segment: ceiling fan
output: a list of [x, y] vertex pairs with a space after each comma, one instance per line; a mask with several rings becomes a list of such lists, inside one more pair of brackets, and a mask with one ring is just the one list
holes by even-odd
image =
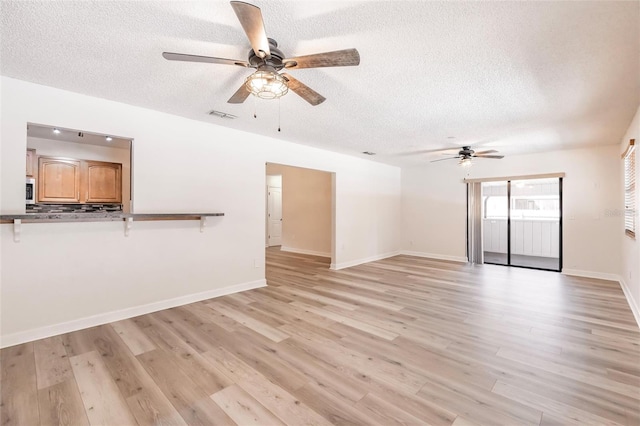
[[472, 158], [504, 159], [504, 155], [493, 155], [499, 151], [495, 150], [475, 151], [469, 146], [463, 146], [456, 156], [440, 159], [430, 161], [432, 162], [436, 162], [454, 159], [458, 159], [461, 166], [470, 166], [472, 163]]
[[235, 92], [227, 102], [232, 103], [243, 103], [251, 93], [262, 99], [273, 99], [281, 97], [291, 90], [295, 93], [314, 106], [324, 102], [326, 98], [288, 74], [278, 72], [284, 69], [294, 69], [345, 66], [358, 66], [361, 58], [355, 48], [294, 57], [288, 57], [279, 49], [276, 41], [266, 36], [261, 10], [256, 6], [240, 1], [230, 1], [231, 5], [243, 28], [250, 42], [252, 48], [249, 52], [247, 61], [167, 52], [162, 53], [166, 60], [211, 63], [240, 66], [257, 70], [246, 79], [244, 84]]

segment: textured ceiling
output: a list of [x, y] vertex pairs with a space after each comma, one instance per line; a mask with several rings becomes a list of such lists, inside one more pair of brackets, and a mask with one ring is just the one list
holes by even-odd
[[[229, 3], [216, 1], [0, 1], [1, 44], [0, 71], [2, 75], [139, 106], [291, 141], [355, 155], [365, 150], [379, 153], [371, 159], [399, 165], [427, 164], [434, 154], [406, 155], [413, 152], [465, 145], [493, 148], [509, 154], [618, 143], [640, 102], [640, 2], [478, 2], [368, 1], [364, 2], [254, 1], [262, 9], [267, 35], [276, 39], [287, 57], [354, 47], [360, 51], [361, 63], [358, 67], [290, 70], [290, 74], [328, 98], [326, 103], [313, 107], [291, 92], [280, 100], [282, 132], [277, 132], [279, 101], [249, 100], [235, 106], [226, 102], [252, 70], [233, 66], [166, 61], [160, 53], [168, 51], [246, 60], [250, 45]], [[238, 116], [234, 121], [207, 114], [212, 108]]]

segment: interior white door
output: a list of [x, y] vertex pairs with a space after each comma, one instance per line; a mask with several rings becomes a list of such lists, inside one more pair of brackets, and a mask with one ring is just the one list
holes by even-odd
[[282, 241], [282, 189], [278, 187], [268, 187], [268, 246], [276, 246], [281, 245]]

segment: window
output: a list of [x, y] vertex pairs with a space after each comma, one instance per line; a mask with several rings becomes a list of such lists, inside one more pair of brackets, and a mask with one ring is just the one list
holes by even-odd
[[[550, 196], [538, 195], [536, 196], [519, 196], [522, 198], [515, 198], [518, 196], [512, 196], [511, 203], [511, 217], [521, 219], [537, 219], [541, 218], [554, 219], [559, 219], [560, 215], [560, 201], [558, 196]], [[484, 196], [484, 219], [506, 219], [508, 214], [508, 204], [506, 196]]]
[[635, 216], [636, 210], [636, 198], [635, 194], [636, 190], [635, 183], [636, 176], [635, 163], [635, 154], [634, 150], [635, 146], [635, 140], [631, 139], [628, 147], [623, 155], [624, 163], [624, 188], [625, 192], [624, 196], [625, 208], [624, 224], [625, 228], [625, 233], [631, 237], [635, 238], [635, 230], [636, 220]]
[[508, 214], [508, 205], [506, 196], [488, 196], [484, 198], [484, 217], [487, 219], [506, 219]]

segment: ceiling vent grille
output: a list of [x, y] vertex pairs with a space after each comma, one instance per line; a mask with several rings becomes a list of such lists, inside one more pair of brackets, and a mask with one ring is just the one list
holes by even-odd
[[214, 116], [216, 116], [222, 118], [233, 119], [237, 118], [237, 116], [227, 113], [220, 111], [212, 110], [207, 114]]

